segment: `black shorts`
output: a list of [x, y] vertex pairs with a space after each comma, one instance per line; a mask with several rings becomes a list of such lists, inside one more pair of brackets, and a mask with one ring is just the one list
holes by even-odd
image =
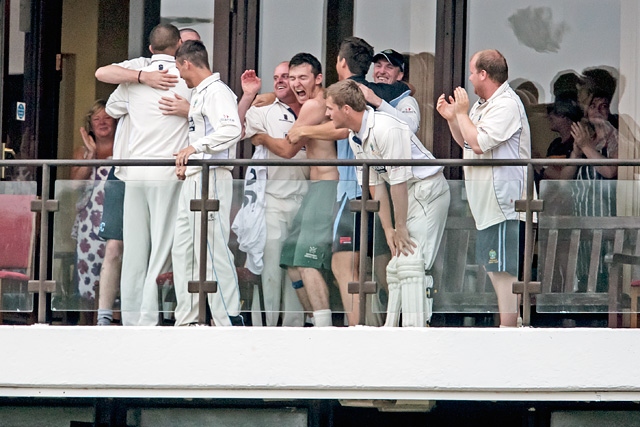
[[105, 186], [105, 196], [103, 210], [102, 221], [100, 225], [99, 236], [105, 240], [123, 240], [123, 210], [125, 183], [117, 178], [114, 173], [116, 167], [112, 167], [109, 173]]
[[517, 278], [523, 261], [525, 234], [525, 223], [518, 220], [508, 220], [477, 232], [476, 247], [476, 262], [484, 266], [488, 272], [507, 272]]
[[[345, 197], [338, 203], [333, 229], [333, 243], [332, 248], [333, 252], [360, 251], [360, 244], [361, 212], [350, 212], [349, 205], [350, 200]], [[378, 218], [373, 213], [369, 213], [368, 222], [368, 239], [367, 256], [375, 256], [390, 253], [390, 250], [386, 242], [384, 231]]]

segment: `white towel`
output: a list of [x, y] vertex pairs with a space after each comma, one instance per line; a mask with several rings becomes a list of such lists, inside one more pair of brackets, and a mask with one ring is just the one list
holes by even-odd
[[[244, 194], [242, 206], [235, 218], [232, 225], [232, 229], [237, 235], [240, 250], [247, 254], [246, 266], [253, 274], [260, 275], [263, 269], [263, 256], [266, 243], [266, 226], [265, 213], [266, 209], [265, 192], [267, 176], [267, 166], [248, 166], [245, 177]], [[267, 151], [265, 147], [259, 145], [251, 159], [267, 159]]]

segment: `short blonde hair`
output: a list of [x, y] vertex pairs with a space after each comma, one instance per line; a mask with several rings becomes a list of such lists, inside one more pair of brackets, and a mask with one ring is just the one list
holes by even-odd
[[92, 123], [92, 117], [101, 111], [106, 109], [106, 101], [102, 99], [97, 99], [94, 103], [90, 109], [85, 116], [85, 120], [84, 127], [87, 132], [93, 132]]
[[364, 95], [355, 81], [350, 79], [346, 79], [338, 82], [330, 86], [325, 93], [325, 99], [331, 97], [334, 103], [340, 108], [348, 104], [354, 111], [361, 112], [366, 109], [366, 101]]

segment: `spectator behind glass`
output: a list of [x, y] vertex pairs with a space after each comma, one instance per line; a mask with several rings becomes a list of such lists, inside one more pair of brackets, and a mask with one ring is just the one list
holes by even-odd
[[[77, 240], [76, 261], [76, 272], [78, 292], [83, 302], [91, 302], [95, 300], [95, 293], [99, 283], [100, 272], [105, 251], [105, 242], [97, 236], [102, 218], [104, 194], [104, 186], [110, 167], [103, 166], [97, 167], [79, 166], [72, 168], [71, 178], [78, 180], [90, 180], [76, 205], [77, 214], [72, 231], [72, 236]], [[83, 146], [75, 150], [73, 159], [109, 159], [112, 155], [114, 138], [116, 126], [116, 121], [105, 112], [105, 100], [97, 100], [87, 114], [85, 120], [85, 126], [79, 129], [83, 140]], [[86, 308], [93, 308], [93, 304], [87, 304]]]
[[[547, 114], [550, 130], [558, 133], [560, 136], [553, 140], [548, 147], [546, 155], [547, 158], [564, 159], [570, 157], [574, 144], [574, 140], [571, 134], [571, 128], [573, 123], [578, 123], [582, 119], [583, 114], [577, 102], [570, 99], [556, 99], [555, 102], [547, 107]], [[574, 168], [563, 166], [550, 166], [543, 169], [542, 174], [542, 179], [573, 179], [576, 172]]]
[[[572, 124], [571, 133], [574, 140], [574, 147], [569, 158], [601, 159], [605, 158], [618, 159], [618, 131], [610, 120], [618, 121], [610, 112], [610, 103], [615, 90], [615, 79], [607, 70], [588, 70], [578, 86], [579, 92], [579, 102], [583, 105], [588, 99], [585, 109], [585, 116], [587, 120]], [[618, 169], [616, 165], [606, 165], [596, 166], [589, 164], [587, 165], [567, 167], [568, 171], [575, 170], [575, 176], [578, 181], [574, 192], [575, 214], [582, 216], [616, 216], [616, 190], [615, 185], [611, 180], [617, 179]]]
[[[602, 68], [595, 68], [585, 70], [578, 86], [578, 101], [581, 105], [588, 123], [577, 123], [572, 126], [572, 135], [575, 141], [574, 148], [575, 156], [572, 152], [572, 158], [584, 158], [593, 159], [618, 157], [618, 134], [617, 127], [618, 121], [617, 116], [611, 114], [610, 105], [617, 86], [617, 80], [610, 72]], [[577, 172], [578, 179], [588, 180], [611, 179], [617, 179], [617, 166], [596, 166], [586, 165], [580, 167]], [[591, 133], [589, 126], [594, 129]]]
[[[599, 116], [604, 116], [604, 119], [608, 121], [617, 129], [618, 127], [618, 116], [611, 114], [610, 107], [613, 98], [617, 87], [617, 80], [612, 73], [604, 68], [590, 68], [584, 70], [577, 85], [578, 91], [578, 99], [586, 115], [588, 114], [588, 109], [597, 106], [602, 109]], [[602, 101], [594, 103], [594, 99], [601, 99]]]
[[567, 99], [577, 101], [578, 97], [578, 85], [581, 80], [579, 75], [573, 70], [565, 70], [557, 73], [552, 82], [552, 90], [555, 100], [562, 99]]

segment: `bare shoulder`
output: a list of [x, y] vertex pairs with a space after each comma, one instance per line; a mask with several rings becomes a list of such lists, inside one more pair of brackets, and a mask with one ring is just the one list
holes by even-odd
[[326, 119], [326, 105], [323, 98], [318, 99], [318, 97], [307, 100], [302, 106], [298, 119], [296, 121], [297, 126], [305, 125], [315, 125], [323, 123]]
[[301, 114], [303, 110], [312, 111], [316, 111], [320, 110], [324, 112], [326, 108], [326, 103], [323, 97], [318, 98], [318, 97], [307, 100], [302, 106], [301, 110]]

